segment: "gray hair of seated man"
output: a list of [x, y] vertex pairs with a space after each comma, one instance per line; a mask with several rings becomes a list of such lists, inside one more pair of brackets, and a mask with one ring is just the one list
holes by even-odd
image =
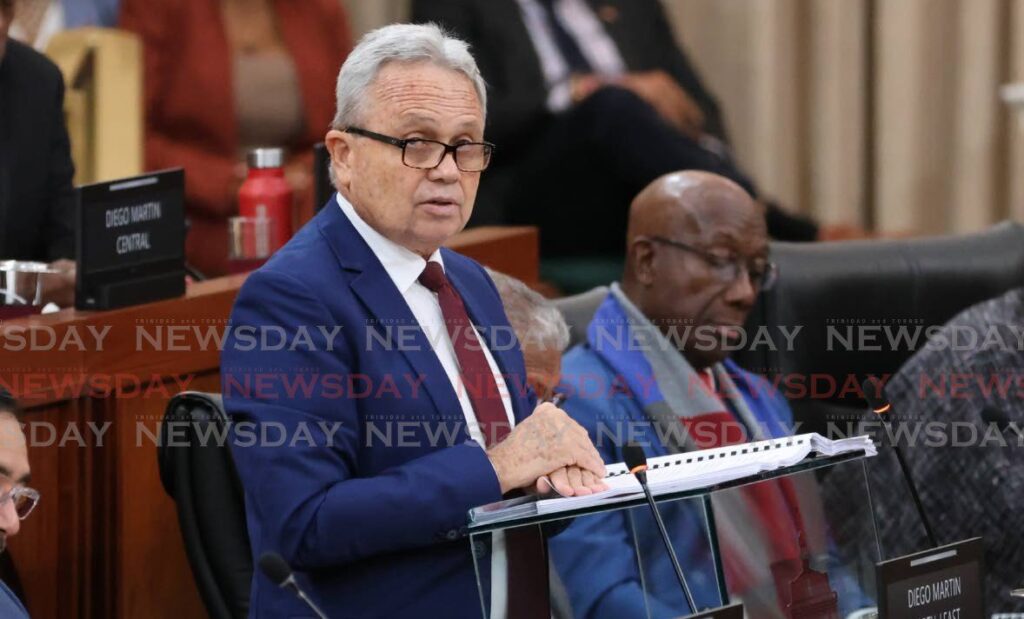
[[561, 313], [553, 303], [515, 278], [487, 268], [487, 272], [495, 283], [510, 323], [520, 342], [521, 346], [528, 343], [541, 347], [541, 351], [554, 350], [560, 353], [568, 346], [570, 339], [569, 329]]
[[388, 63], [397, 62], [411, 63], [428, 62], [463, 73], [473, 82], [483, 110], [486, 116], [486, 85], [466, 42], [452, 36], [437, 25], [430, 24], [391, 24], [366, 33], [350, 53], [339, 71], [336, 88], [336, 113], [331, 127], [340, 130], [362, 122], [367, 91], [375, 81], [381, 69]]

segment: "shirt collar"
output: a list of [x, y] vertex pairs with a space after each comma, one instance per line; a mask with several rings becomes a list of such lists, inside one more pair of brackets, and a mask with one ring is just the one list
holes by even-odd
[[[357, 212], [352, 204], [337, 191], [335, 194], [338, 205], [380, 262], [400, 293], [404, 295], [417, 280], [426, 266], [427, 261], [421, 256], [387, 238], [368, 224]], [[439, 250], [435, 250], [429, 260], [445, 267]]]

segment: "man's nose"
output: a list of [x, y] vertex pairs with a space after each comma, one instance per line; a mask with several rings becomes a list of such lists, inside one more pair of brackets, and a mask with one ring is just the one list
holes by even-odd
[[20, 520], [18, 517], [13, 500], [6, 500], [0, 507], [0, 530], [3, 530], [8, 538], [16, 536], [20, 529]]
[[456, 164], [454, 152], [448, 152], [443, 157], [439, 165], [429, 171], [428, 176], [431, 180], [446, 182], [458, 182], [461, 172]]
[[742, 267], [736, 278], [731, 282], [726, 295], [727, 300], [732, 303], [739, 303], [751, 308], [756, 300], [758, 290], [752, 283], [750, 274], [747, 268]]

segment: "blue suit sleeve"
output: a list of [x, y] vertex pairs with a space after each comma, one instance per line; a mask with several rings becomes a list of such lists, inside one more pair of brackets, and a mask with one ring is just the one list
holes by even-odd
[[[468, 508], [501, 499], [499, 482], [482, 447], [472, 442], [440, 449], [368, 477], [362, 476], [357, 458], [360, 435], [359, 411], [354, 400], [343, 397], [334, 380], [359, 371], [353, 361], [358, 343], [347, 340], [358, 335], [341, 333], [333, 343], [317, 327], [337, 324], [317, 297], [295, 278], [271, 270], [252, 274], [238, 296], [222, 358], [223, 401], [234, 422], [233, 451], [245, 490], [253, 543], [258, 548], [277, 551], [297, 569], [305, 570], [350, 563], [367, 557], [455, 538], [464, 528]], [[285, 335], [285, 341], [302, 329], [312, 337], [309, 346], [254, 346], [245, 329], [274, 330]], [[271, 426], [289, 440], [282, 444], [256, 440], [260, 428]]]

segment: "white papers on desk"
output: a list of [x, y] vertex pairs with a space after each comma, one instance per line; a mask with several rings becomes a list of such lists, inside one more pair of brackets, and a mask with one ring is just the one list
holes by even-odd
[[[800, 463], [813, 452], [825, 458], [854, 452], [873, 457], [878, 452], [867, 435], [833, 441], [814, 432], [794, 436], [651, 458], [648, 462], [647, 478], [652, 494], [656, 496], [717, 485]], [[599, 505], [614, 504], [642, 496], [642, 488], [623, 463], [606, 466], [607, 474], [604, 480], [609, 490], [587, 496], [573, 497], [560, 497], [535, 501], [530, 497], [486, 505], [470, 511], [470, 519], [474, 526], [543, 514], [552, 514]]]

